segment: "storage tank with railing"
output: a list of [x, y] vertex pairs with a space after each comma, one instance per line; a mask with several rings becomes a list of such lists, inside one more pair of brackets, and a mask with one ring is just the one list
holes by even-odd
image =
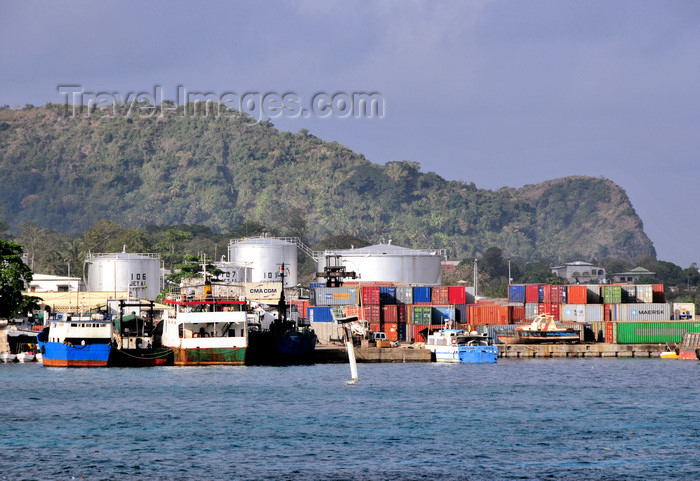
[[87, 276], [87, 287], [89, 291], [100, 291], [104, 292], [121, 291], [128, 291], [130, 296], [139, 299], [154, 300], [162, 290], [161, 269], [160, 255], [148, 253], [132, 253], [122, 252], [120, 253], [108, 253], [88, 254], [86, 258]]
[[[341, 264], [345, 266], [347, 271], [353, 271], [360, 274], [360, 282], [386, 282], [427, 285], [439, 285], [441, 281], [441, 263], [446, 251], [440, 249], [434, 250], [422, 250], [405, 248], [388, 243], [353, 249], [326, 251], [318, 259], [318, 272], [323, 272], [327, 261], [325, 256], [339, 256]], [[348, 281], [352, 279], [344, 279]]]
[[252, 237], [235, 240], [231, 240], [228, 247], [228, 257], [231, 262], [249, 267], [250, 277], [247, 282], [280, 282], [280, 267], [284, 263], [285, 271], [285, 287], [293, 287], [297, 285], [297, 238], [272, 237], [262, 236], [260, 237]]

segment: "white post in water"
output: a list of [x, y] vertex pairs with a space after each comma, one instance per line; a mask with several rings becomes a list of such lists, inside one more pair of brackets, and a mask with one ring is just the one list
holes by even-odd
[[351, 374], [351, 379], [349, 382], [353, 383], [359, 381], [358, 377], [356, 361], [354, 350], [354, 345], [352, 335], [352, 328], [348, 325], [343, 325], [343, 327], [348, 354], [350, 366]]

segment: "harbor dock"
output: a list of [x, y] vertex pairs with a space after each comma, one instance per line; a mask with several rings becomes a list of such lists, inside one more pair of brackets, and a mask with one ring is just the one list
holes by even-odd
[[[529, 345], [499, 345], [499, 358], [586, 358], [590, 357], [629, 358], [656, 358], [665, 350], [665, 346], [660, 344], [623, 344], [601, 343], [587, 343], [583, 344], [551, 344]], [[373, 347], [356, 347], [355, 352], [357, 363], [385, 363], [432, 362], [431, 354], [427, 349], [416, 347], [379, 348]], [[320, 363], [341, 363], [349, 361], [345, 346], [327, 345], [316, 347], [315, 362]]]

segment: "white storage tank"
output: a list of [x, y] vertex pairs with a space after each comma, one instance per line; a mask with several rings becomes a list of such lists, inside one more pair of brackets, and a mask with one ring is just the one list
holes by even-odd
[[250, 277], [247, 282], [279, 282], [281, 264], [285, 265], [285, 282], [284, 287], [293, 287], [297, 285], [297, 246], [295, 238], [279, 238], [262, 236], [233, 240], [229, 243], [228, 252], [228, 257], [231, 262], [249, 267]]
[[89, 291], [100, 291], [104, 292], [119, 291], [128, 291], [131, 297], [140, 299], [153, 300], [159, 295], [162, 289], [161, 285], [160, 254], [141, 254], [122, 252], [120, 253], [111, 253], [89, 254], [86, 259], [87, 269], [87, 287]]
[[219, 279], [224, 282], [241, 283], [251, 281], [252, 277], [252, 268], [238, 263], [223, 261], [214, 262], [215, 266], [223, 272], [219, 275]]
[[[323, 272], [327, 262], [326, 255], [340, 255], [340, 262], [345, 266], [347, 271], [353, 271], [360, 274], [360, 282], [386, 282], [427, 285], [441, 285], [441, 262], [445, 254], [443, 250], [422, 250], [410, 249], [390, 244], [381, 244], [355, 249], [325, 251], [318, 261], [318, 272]], [[352, 279], [344, 279], [348, 281]]]

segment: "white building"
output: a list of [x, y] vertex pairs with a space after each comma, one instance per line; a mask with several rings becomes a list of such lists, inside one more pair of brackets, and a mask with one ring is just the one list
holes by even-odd
[[588, 283], [599, 284], [605, 283], [605, 269], [594, 265], [590, 263], [581, 261], [576, 261], [574, 262], [566, 263], [560, 266], [551, 267], [551, 272], [562, 278], [566, 279], [569, 283], [588, 284]]
[[84, 291], [85, 287], [81, 285], [82, 279], [78, 277], [59, 276], [43, 274], [34, 274], [32, 282], [28, 285], [27, 290], [30, 292], [75, 292], [79, 290]]

